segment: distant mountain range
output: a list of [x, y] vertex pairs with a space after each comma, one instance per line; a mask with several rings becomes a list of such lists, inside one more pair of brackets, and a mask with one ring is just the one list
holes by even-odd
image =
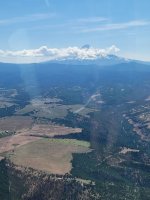
[[[56, 59], [54, 60], [46, 61], [46, 63], [55, 63], [64, 64], [81, 65], [90, 65], [107, 66], [114, 65], [118, 64], [134, 62], [134, 63], [143, 64], [150, 64], [150, 62], [148, 62], [137, 60], [129, 59], [117, 56], [113, 54], [101, 53], [101, 54], [93, 58], [92, 59], [89, 55], [88, 59], [87, 57], [83, 58], [79, 58], [78, 55], [73, 55], [73, 57], [69, 56], [65, 58]], [[88, 44], [86, 44], [82, 46], [81, 49], [83, 49], [88, 52], [91, 48], [92, 49], [90, 45]]]
[[[36, 64], [44, 63], [54, 63], [59, 64], [80, 65], [90, 65], [107, 66], [120, 64], [134, 62], [134, 63], [150, 65], [150, 62], [146, 62], [137, 60], [129, 59], [118, 56], [117, 57], [116, 53], [121, 50], [114, 45], [110, 47], [104, 49], [94, 48], [89, 45], [90, 44], [85, 44], [84, 46], [80, 47], [76, 47], [60, 48], [62, 49], [56, 48], [48, 48], [47, 46], [43, 46], [37, 49], [18, 51], [9, 51], [3, 52], [2, 57], [3, 62], [7, 62], [9, 59], [9, 63], [28, 64], [38, 63]], [[8, 55], [8, 59], [7, 58]]]
[[126, 64], [130, 63], [134, 63], [141, 64], [150, 65], [150, 62], [142, 61], [138, 60], [134, 60], [121, 57], [114, 55], [105, 55], [107, 56], [102, 56], [98, 58], [92, 59], [83, 59], [73, 58], [75, 59], [71, 58], [61, 59], [46, 61], [45, 63], [55, 63], [62, 64], [79, 65], [90, 65], [107, 66], [121, 64], [126, 63]]
[[[35, 62], [19, 63], [7, 63], [5, 62], [4, 64], [20, 65], [24, 65], [37, 64], [37, 65], [44, 64], [55, 64], [70, 65], [74, 65], [87, 66], [85, 65], [99, 66], [103, 67], [104, 66], [111, 66], [123, 64], [129, 64], [129, 65], [134, 63], [135, 64], [150, 65], [150, 62], [143, 61], [131, 59], [129, 59], [117, 56], [118, 55], [108, 54], [102, 54], [97, 56], [92, 58], [92, 57], [79, 58], [77, 54], [75, 57], [75, 55], [62, 58], [52, 59], [47, 61], [37, 62], [33, 63]], [[89, 45], [85, 45], [80, 49], [86, 49], [87, 51], [91, 48], [90, 47]], [[3, 63], [4, 62], [0, 62], [0, 67]]]
[[76, 59], [78, 58], [72, 59], [70, 58], [57, 60], [46, 61], [49, 63], [55, 63], [64, 64], [81, 65], [96, 65], [103, 66], [112, 65], [124, 63], [128, 63], [132, 61], [132, 60], [127, 59], [123, 58], [113, 55], [106, 55], [108, 56], [103, 56], [99, 58], [93, 59]]

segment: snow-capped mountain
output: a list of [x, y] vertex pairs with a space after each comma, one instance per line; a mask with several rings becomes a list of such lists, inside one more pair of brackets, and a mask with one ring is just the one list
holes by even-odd
[[84, 44], [81, 48], [75, 48], [69, 49], [67, 55], [66, 55], [63, 57], [56, 58], [49, 61], [47, 62], [53, 62], [62, 64], [66, 64], [85, 65], [97, 65], [101, 66], [108, 65], [113, 65], [123, 63], [127, 63], [131, 61], [130, 59], [127, 59], [116, 55], [114, 54], [120, 50], [115, 46], [114, 45], [106, 49], [97, 49], [92, 47], [88, 44]]
[[128, 63], [132, 61], [132, 60], [120, 57], [113, 55], [108, 55], [106, 56], [102, 56], [98, 58], [89, 59], [87, 58], [83, 59], [77, 58], [72, 58], [60, 59], [48, 61], [48, 62], [53, 63], [65, 64], [82, 65], [100, 65], [98, 66], [113, 65], [123, 63]]
[[121, 50], [120, 49], [114, 45], [111, 46], [103, 49], [91, 47], [89, 44], [85, 44], [87, 45], [80, 47], [73, 46], [75, 47], [59, 48], [48, 48], [47, 46], [43, 46], [37, 49], [29, 49], [25, 50], [15, 51], [0, 50], [0, 62], [16, 63], [20, 64], [43, 63], [54, 63], [65, 64], [84, 65], [97, 65], [101, 66], [112, 65], [123, 63], [135, 62], [140, 63], [148, 64], [144, 62], [128, 59], [121, 57], [119, 57], [117, 53]]

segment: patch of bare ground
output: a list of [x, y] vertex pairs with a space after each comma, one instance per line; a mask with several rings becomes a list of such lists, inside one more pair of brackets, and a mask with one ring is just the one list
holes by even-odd
[[34, 124], [32, 128], [29, 130], [25, 130], [21, 132], [25, 134], [23, 135], [27, 135], [39, 137], [52, 137], [62, 135], [67, 135], [71, 133], [77, 134], [75, 133], [81, 133], [82, 131], [82, 129], [80, 128], [74, 128], [62, 126], [50, 124], [49, 125], [47, 124]]
[[140, 151], [136, 149], [132, 149], [130, 148], [124, 147], [124, 149], [123, 147], [119, 153], [124, 154], [128, 153], [129, 152], [138, 152]]
[[15, 131], [20, 130], [26, 128], [31, 128], [33, 123], [33, 121], [31, 117], [21, 116], [11, 116], [13, 117], [8, 117], [0, 118], [0, 130], [3, 131]]
[[8, 154], [8, 158], [16, 165], [18, 165], [48, 172], [54, 174], [64, 174], [69, 173], [72, 167], [71, 162], [73, 153], [86, 153], [91, 151], [89, 147], [85, 144], [83, 143], [87, 143], [82, 141], [77, 142], [77, 140], [73, 140], [53, 139], [43, 139], [27, 144], [15, 149], [14, 151]]
[[141, 139], [142, 140], [149, 142], [150, 141], [150, 137], [149, 136], [145, 136], [141, 129], [139, 128], [140, 124], [136, 123], [131, 119], [128, 119], [129, 125], [130, 123], [133, 127], [133, 130]]
[[150, 141], [150, 137], [149, 136], [145, 136], [142, 131], [138, 126], [134, 125], [134, 127], [133, 131], [136, 132], [137, 135], [140, 136], [141, 140], [149, 142]]
[[8, 108], [14, 105], [16, 104], [9, 102], [5, 101], [1, 100], [3, 101], [0, 100], [0, 108]]

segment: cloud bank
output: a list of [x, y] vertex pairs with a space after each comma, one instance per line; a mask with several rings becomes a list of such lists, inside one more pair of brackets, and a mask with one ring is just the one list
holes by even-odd
[[25, 63], [34, 62], [39, 62], [51, 60], [51, 61], [54, 60], [79, 59], [81, 60], [88, 59], [92, 60], [97, 59], [103, 57], [105, 57], [111, 54], [115, 54], [120, 51], [120, 49], [114, 45], [104, 49], [90, 47], [89, 45], [85, 45], [82, 47], [78, 47], [58, 48], [48, 48], [47, 46], [43, 46], [37, 49], [31, 49], [27, 50], [15, 51], [0, 50], [0, 61], [9, 62], [17, 62], [15, 63], [21, 62]]

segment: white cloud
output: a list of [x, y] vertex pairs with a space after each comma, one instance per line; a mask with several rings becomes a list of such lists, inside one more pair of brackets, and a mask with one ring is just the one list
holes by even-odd
[[134, 28], [150, 26], [150, 21], [148, 20], [138, 19], [140, 20], [133, 20], [125, 22], [111, 23], [109, 18], [102, 17], [98, 16], [99, 17], [81, 18], [75, 19], [71, 19], [67, 21], [62, 23], [50, 24], [44, 25], [46, 24], [44, 24], [40, 26], [34, 26], [29, 28], [29, 29], [34, 30], [43, 30], [48, 29], [52, 31], [59, 29], [60, 29], [61, 32], [68, 32], [81, 34], [81, 33], [85, 34], [87, 33], [100, 32], [104, 31], [129, 30]]
[[134, 27], [138, 27], [150, 25], [150, 21], [140, 20], [133, 20], [135, 21], [131, 21], [122, 23], [110, 23], [103, 25], [92, 28], [82, 28], [79, 30], [77, 31], [85, 33], [90, 32], [105, 31], [117, 30], [126, 29]]
[[76, 22], [83, 23], [90, 23], [103, 22], [109, 20], [107, 18], [103, 17], [89, 17], [85, 18], [81, 18], [76, 20]]
[[103, 57], [105, 57], [110, 54], [115, 54], [121, 50], [114, 45], [111, 45], [113, 46], [104, 49], [94, 48], [93, 47], [87, 48], [72, 47], [64, 48], [48, 48], [47, 46], [43, 46], [37, 49], [33, 49], [17, 51], [8, 51], [0, 50], [0, 60], [2, 61], [7, 60], [4, 62], [8, 61], [23, 62], [38, 62], [50, 60], [55, 60], [74, 59], [95, 59]]

